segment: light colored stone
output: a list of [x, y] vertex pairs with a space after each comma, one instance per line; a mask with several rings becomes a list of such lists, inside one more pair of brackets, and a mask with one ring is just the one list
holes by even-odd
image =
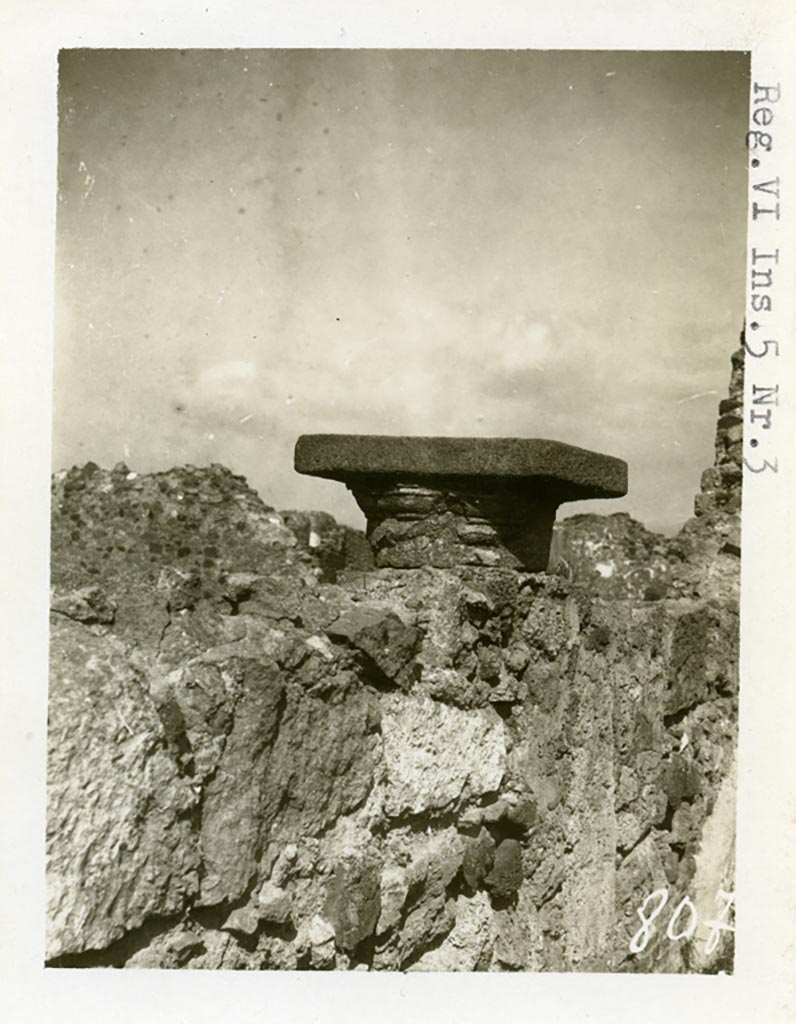
[[491, 941], [489, 948], [492, 952], [491, 970], [539, 970], [548, 965], [543, 956], [544, 938], [540, 916], [528, 892], [523, 887], [520, 891], [516, 907], [493, 912], [490, 922]]
[[491, 956], [492, 940], [491, 931], [492, 911], [487, 893], [480, 891], [470, 898], [460, 895], [456, 902], [454, 927], [438, 947], [424, 954], [408, 969], [412, 971], [428, 972], [473, 971], [484, 967]]
[[483, 821], [490, 823], [495, 823], [501, 820], [505, 816], [508, 809], [508, 803], [503, 797], [488, 805], [483, 808]]
[[476, 827], [480, 825], [484, 819], [484, 809], [475, 805], [467, 808], [459, 817], [459, 823], [463, 826], [467, 826]]
[[165, 746], [163, 726], [138, 671], [131, 665], [126, 645], [111, 636], [99, 636], [62, 615], [52, 620], [49, 704], [47, 839], [47, 927], [46, 956], [50, 958], [91, 949], [102, 949], [155, 914], [178, 914], [198, 889], [199, 850], [187, 816], [197, 799], [188, 781], [183, 780]]
[[466, 711], [436, 702], [428, 698], [396, 696], [384, 701], [382, 724], [386, 778], [385, 811], [392, 817], [438, 811], [457, 806], [465, 801], [497, 790], [503, 778], [506, 765], [506, 742], [503, 724], [496, 713], [481, 709]]
[[616, 816], [616, 845], [618, 850], [627, 852], [638, 840], [644, 831], [644, 824], [635, 813], [628, 811], [619, 811]]
[[376, 930], [376, 934], [381, 934], [392, 928], [399, 923], [408, 892], [408, 885], [405, 871], [395, 866], [389, 866], [384, 869], [381, 878], [381, 911]]
[[331, 924], [319, 915], [315, 915], [311, 921], [308, 930], [308, 938], [311, 946], [315, 947], [324, 945], [331, 941], [333, 944], [334, 936], [334, 930]]
[[[691, 956], [696, 969], [701, 971], [714, 970], [727, 956], [733, 941], [732, 928], [734, 924], [734, 899], [729, 898], [735, 891], [735, 816], [736, 766], [734, 755], [729, 769], [721, 784], [713, 810], [704, 824], [701, 844], [696, 857], [696, 869], [692, 887], [699, 923], [691, 945]], [[716, 920], [721, 925], [711, 925]]]
[[331, 924], [319, 915], [315, 915], [310, 923], [307, 934], [310, 946], [310, 951], [312, 966], [318, 968], [329, 968], [335, 965], [335, 953], [334, 930]]
[[622, 766], [620, 770], [619, 778], [616, 791], [616, 796], [615, 801], [617, 809], [621, 809], [629, 804], [639, 796], [639, 785], [637, 775], [630, 769], [626, 766]]
[[321, 655], [325, 661], [334, 661], [334, 655], [329, 640], [325, 637], [313, 635], [303, 640], [307, 647]]
[[259, 926], [259, 917], [250, 907], [244, 907], [233, 910], [221, 926], [222, 930], [235, 934], [239, 934], [250, 936], [255, 934]]
[[281, 888], [268, 881], [263, 885], [258, 898], [258, 912], [261, 919], [278, 923], [286, 923], [291, 917], [291, 903], [289, 895]]

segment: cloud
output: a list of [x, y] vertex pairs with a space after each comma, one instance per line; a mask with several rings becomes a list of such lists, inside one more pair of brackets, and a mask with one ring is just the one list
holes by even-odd
[[545, 321], [536, 319], [525, 313], [518, 313], [512, 318], [501, 324], [496, 332], [495, 342], [498, 347], [496, 368], [504, 371], [511, 372], [529, 367], [540, 367], [557, 358], [561, 351], [556, 346], [554, 334], [551, 324]]
[[175, 412], [191, 420], [214, 425], [219, 429], [249, 423], [253, 419], [262, 417], [270, 389], [261, 378], [255, 363], [248, 360], [228, 360], [203, 368], [194, 378], [184, 379], [177, 391], [173, 405]]
[[545, 374], [555, 369], [562, 359], [562, 348], [550, 323], [525, 313], [519, 313], [507, 320], [487, 325], [487, 339], [488, 359], [476, 377], [481, 393], [490, 397], [503, 399], [526, 398], [529, 391], [538, 388], [545, 379]]
[[258, 370], [253, 362], [246, 360], [229, 360], [209, 367], [201, 371], [198, 376], [198, 384], [209, 389], [234, 387], [254, 381], [258, 375]]

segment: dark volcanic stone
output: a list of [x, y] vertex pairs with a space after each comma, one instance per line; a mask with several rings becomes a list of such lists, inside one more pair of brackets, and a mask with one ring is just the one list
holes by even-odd
[[550, 566], [557, 570], [563, 567], [568, 578], [579, 587], [587, 588], [589, 592], [610, 600], [639, 599], [651, 600], [660, 599], [668, 593], [673, 573], [673, 555], [670, 538], [648, 530], [626, 513], [615, 513], [608, 516], [579, 514], [555, 523], [551, 552]]
[[[121, 464], [109, 472], [90, 464], [55, 475], [52, 486], [52, 584], [58, 611], [113, 624], [113, 632], [129, 640], [153, 645], [161, 637], [172, 613], [194, 606], [199, 600], [221, 598], [226, 574], [243, 572], [266, 575], [306, 559], [297, 549], [296, 538], [271, 507], [264, 504], [244, 480], [217, 464], [203, 470], [188, 466], [156, 474], [138, 475]], [[103, 611], [91, 597], [58, 604], [66, 596], [101, 583]]]
[[[668, 686], [666, 696], [666, 714], [675, 714], [706, 699], [711, 689], [735, 689], [735, 676], [726, 672], [726, 667], [734, 661], [730, 653], [737, 649], [737, 613], [712, 603], [680, 616], [673, 632], [668, 670]], [[728, 643], [728, 637], [732, 637], [732, 644]]]
[[495, 853], [494, 866], [485, 879], [485, 886], [496, 899], [509, 899], [518, 891], [523, 879], [522, 856], [521, 846], [518, 841], [513, 839], [505, 839], [499, 845]]
[[51, 602], [51, 610], [59, 613], [80, 622], [89, 623], [109, 624], [113, 622], [116, 610], [115, 602], [108, 599], [99, 586], [93, 585], [60, 595], [54, 596]]
[[674, 808], [678, 808], [683, 801], [693, 799], [700, 792], [701, 782], [698, 766], [690, 758], [686, 758], [679, 754], [674, 754], [664, 769], [662, 777], [662, 786], [667, 796], [669, 804]]
[[695, 498], [695, 514], [697, 518], [705, 517], [709, 519], [740, 512], [742, 477], [743, 408], [745, 328], [741, 335], [741, 346], [731, 357], [732, 366], [728, 397], [720, 401], [715, 443], [715, 465], [703, 473], [701, 484], [701, 493]]
[[529, 831], [531, 827], [535, 824], [538, 818], [538, 810], [536, 802], [533, 798], [524, 798], [513, 806], [509, 806], [506, 817], [513, 825], [524, 832]]
[[627, 491], [627, 465], [622, 460], [558, 442], [543, 439], [422, 437], [329, 434], [325, 435], [303, 435], [298, 440], [295, 452], [295, 469], [300, 473], [342, 480], [358, 475], [385, 475], [410, 479], [426, 477], [532, 478], [556, 483], [569, 500], [596, 497], [606, 498], [623, 496]]
[[339, 863], [336, 867], [327, 891], [324, 914], [334, 928], [336, 941], [341, 948], [351, 950], [374, 932], [381, 910], [380, 885], [380, 867], [374, 858], [358, 857]]
[[334, 639], [347, 641], [367, 656], [382, 676], [405, 690], [413, 682], [412, 663], [420, 641], [420, 632], [413, 627], [405, 625], [395, 614], [381, 609], [356, 608], [345, 613], [325, 628], [328, 635]]
[[368, 570], [373, 568], [373, 555], [366, 538], [361, 531], [337, 523], [331, 515], [322, 512], [288, 510], [280, 513], [286, 525], [294, 534], [299, 546], [316, 560], [322, 570], [324, 581], [334, 582], [339, 571], [346, 569]]
[[201, 834], [206, 873], [202, 880], [202, 897], [205, 904], [211, 905], [226, 900], [236, 900], [243, 894], [255, 871], [265, 802], [263, 796], [271, 752], [282, 716], [285, 682], [278, 669], [250, 662], [245, 667], [242, 694], [219, 768], [205, 789]]
[[462, 865], [462, 874], [467, 885], [474, 890], [480, 887], [483, 880], [491, 870], [494, 862], [495, 846], [495, 841], [486, 829], [482, 828], [477, 837], [468, 840], [465, 844]]

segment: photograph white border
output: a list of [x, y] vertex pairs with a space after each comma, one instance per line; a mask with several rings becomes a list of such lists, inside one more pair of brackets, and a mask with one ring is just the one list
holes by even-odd
[[[10, 1022], [199, 1022], [403, 1020], [466, 1021], [505, 1019], [554, 1021], [790, 1021], [796, 1019], [796, 742], [796, 691], [790, 679], [796, 655], [792, 618], [796, 537], [791, 510], [794, 494], [794, 352], [796, 125], [795, 15], [785, 0], [755, 5], [738, 0], [646, 2], [537, 2], [443, 0], [426, 8], [407, 3], [253, 2], [48, 0], [6, 0], [0, 13], [0, 117], [3, 147], [0, 223], [3, 227], [0, 369], [2, 382], [0, 468], [4, 500], [0, 515], [0, 635], [2, 698], [0, 877], [6, 886], [0, 942], [0, 1013]], [[782, 396], [771, 441], [779, 453], [779, 473], [745, 479], [743, 519], [741, 688], [735, 973], [731, 976], [493, 974], [443, 975], [44, 970], [44, 784], [46, 721], [50, 442], [57, 131], [57, 50], [74, 47], [177, 47], [181, 48], [362, 47], [659, 50], [751, 50], [753, 81], [780, 82], [783, 97], [773, 126], [777, 146], [769, 161], [782, 181], [781, 261], [775, 328], [782, 342], [773, 372]]]

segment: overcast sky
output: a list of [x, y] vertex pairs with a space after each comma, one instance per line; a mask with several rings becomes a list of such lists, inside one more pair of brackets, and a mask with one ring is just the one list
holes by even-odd
[[293, 444], [304, 431], [549, 437], [618, 456], [629, 462], [630, 490], [625, 500], [565, 506], [559, 511], [627, 511], [653, 528], [672, 530], [689, 516], [702, 469], [712, 462], [717, 403], [724, 396], [743, 318], [748, 60], [743, 54], [492, 51], [94, 51], [62, 52], [55, 361], [54, 469], [91, 460], [109, 468], [122, 459], [138, 472], [219, 461], [247, 477], [265, 501], [279, 508], [322, 508], [357, 526], [363, 518], [342, 484], [297, 476], [292, 469]]

